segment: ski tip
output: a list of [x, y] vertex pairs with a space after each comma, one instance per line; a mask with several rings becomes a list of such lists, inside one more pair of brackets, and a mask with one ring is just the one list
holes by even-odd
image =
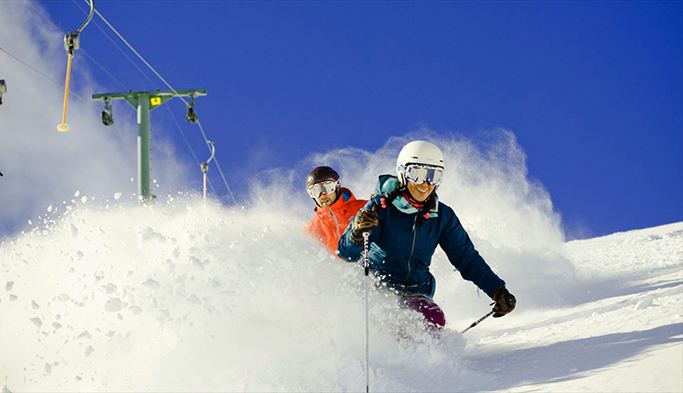
[[68, 132], [70, 129], [69, 125], [65, 123], [62, 123], [57, 126], [57, 130], [61, 132]]

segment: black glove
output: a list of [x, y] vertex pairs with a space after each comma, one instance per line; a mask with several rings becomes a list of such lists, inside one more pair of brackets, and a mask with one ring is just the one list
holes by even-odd
[[501, 286], [494, 291], [492, 299], [495, 301], [495, 305], [493, 309], [494, 312], [493, 317], [497, 318], [505, 315], [513, 311], [516, 305], [516, 299], [505, 287]]
[[351, 239], [355, 244], [360, 245], [363, 243], [363, 233], [372, 231], [372, 228], [378, 225], [377, 213], [373, 210], [360, 210], [355, 216], [352, 222]]

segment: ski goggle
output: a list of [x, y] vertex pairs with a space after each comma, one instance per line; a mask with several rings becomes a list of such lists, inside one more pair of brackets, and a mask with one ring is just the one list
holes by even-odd
[[335, 181], [326, 181], [314, 184], [307, 188], [308, 194], [313, 198], [318, 198], [323, 194], [327, 195], [333, 193], [340, 185], [340, 181], [339, 179]]
[[410, 164], [405, 167], [404, 172], [406, 179], [409, 180], [418, 185], [428, 181], [431, 185], [438, 186], [442, 182], [443, 168], [439, 167], [419, 164]]

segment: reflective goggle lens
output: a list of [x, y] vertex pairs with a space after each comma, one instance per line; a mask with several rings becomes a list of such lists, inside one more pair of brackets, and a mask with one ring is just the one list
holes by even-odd
[[327, 181], [315, 184], [306, 189], [307, 191], [312, 198], [318, 198], [323, 194], [327, 195], [335, 191], [339, 184], [339, 180], [335, 181]]
[[417, 165], [408, 165], [405, 170], [406, 179], [411, 181], [417, 184], [421, 184], [426, 181], [435, 186], [440, 184], [442, 180], [443, 168], [423, 165]]

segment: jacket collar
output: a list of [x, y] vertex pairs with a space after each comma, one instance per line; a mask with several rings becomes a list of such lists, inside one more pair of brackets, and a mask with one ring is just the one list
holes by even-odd
[[[398, 181], [397, 177], [389, 175], [382, 175], [379, 179], [375, 192], [375, 194], [380, 194], [386, 197], [394, 191], [395, 191], [398, 186]], [[406, 214], [416, 214], [419, 210], [412, 205], [410, 203], [406, 198], [399, 194], [391, 203], [400, 211]], [[439, 203], [438, 196], [435, 194], [431, 197], [434, 198], [434, 205], [430, 210], [429, 217], [438, 217], [438, 207]]]
[[330, 206], [325, 208], [322, 208], [316, 204], [314, 211], [318, 214], [324, 213], [328, 210], [333, 210], [331, 211], [335, 212], [343, 207], [347, 202], [352, 201], [356, 199], [352, 192], [348, 188], [342, 187], [340, 189], [341, 196]]

